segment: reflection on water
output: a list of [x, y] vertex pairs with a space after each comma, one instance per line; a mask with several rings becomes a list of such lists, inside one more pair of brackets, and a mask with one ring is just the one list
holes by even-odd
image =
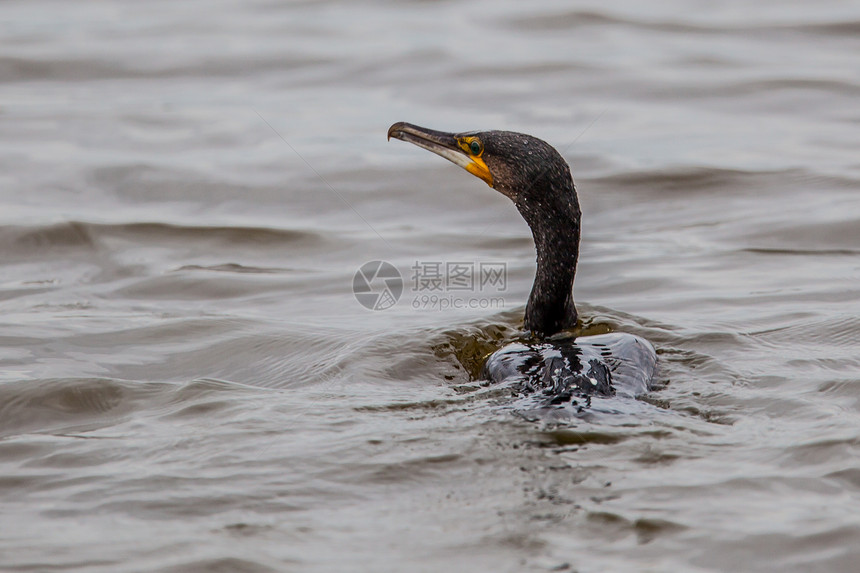
[[[41, 0], [0, 6], [0, 240], [3, 246], [0, 282], [0, 486], [4, 494], [0, 560], [3, 570], [162, 571], [644, 570], [854, 571], [857, 552], [860, 302], [860, 164], [857, 160], [859, 9], [850, 3], [652, 3], [374, 2], [66, 3]], [[475, 381], [485, 356], [516, 337], [535, 267], [529, 231], [507, 200], [443, 161], [385, 141], [385, 128], [399, 119], [448, 130], [507, 129], [529, 132], [554, 144], [572, 163], [584, 212], [584, 236], [575, 292], [585, 333], [630, 332], [652, 341], [660, 356], [659, 387], [623, 413], [559, 425], [531, 423], [510, 414], [510, 392]], [[506, 263], [506, 289], [497, 308], [414, 308], [407, 272], [419, 261]], [[384, 259], [401, 271], [405, 290], [397, 305], [369, 312], [352, 295], [352, 280], [361, 264]]]

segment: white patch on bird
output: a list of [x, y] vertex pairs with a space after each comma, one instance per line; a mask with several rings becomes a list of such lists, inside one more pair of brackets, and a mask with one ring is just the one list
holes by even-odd
[[589, 381], [590, 381], [592, 385], [596, 386], [598, 383], [598, 382], [595, 378], [591, 378], [590, 376]]
[[564, 358], [560, 350], [549, 345], [545, 345], [541, 350], [541, 355], [545, 361], [552, 358]]

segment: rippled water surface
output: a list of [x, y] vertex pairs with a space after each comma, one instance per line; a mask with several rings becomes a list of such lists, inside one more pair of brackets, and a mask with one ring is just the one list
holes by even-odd
[[[71, 2], [32, 0], [0, 4], [0, 566], [5, 571], [580, 571], [856, 571], [860, 548], [860, 11], [856, 2], [630, 2], [417, 2], [157, 1]], [[586, 332], [627, 331], [648, 338], [659, 351], [658, 385], [629, 413], [558, 425], [527, 421], [511, 414], [505, 398], [473, 380], [484, 355], [516, 335], [535, 268], [530, 232], [507, 199], [438, 157], [384, 137], [389, 124], [403, 120], [444, 130], [507, 129], [531, 133], [554, 144], [573, 166], [584, 214], [583, 245], [575, 293]], [[460, 308], [425, 305], [411, 275], [416, 263], [506, 264], [506, 287], [488, 307], [489, 293], [471, 290]], [[366, 311], [352, 294], [355, 269], [373, 260], [389, 261], [405, 276], [403, 297], [389, 310]]]

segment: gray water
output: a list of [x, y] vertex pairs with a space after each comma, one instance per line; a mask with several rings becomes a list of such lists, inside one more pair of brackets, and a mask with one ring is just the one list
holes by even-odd
[[[860, 536], [860, 4], [840, 1], [489, 2], [31, 1], [0, 4], [0, 569], [6, 571], [369, 571], [691, 571], [856, 572]], [[507, 199], [438, 157], [384, 136], [395, 120], [448, 130], [505, 129], [527, 132], [553, 143], [572, 164], [584, 213], [582, 252], [575, 292], [585, 332], [629, 331], [649, 339], [660, 352], [657, 385], [631, 413], [556, 426], [513, 416], [505, 398], [473, 379], [484, 355], [516, 335], [535, 268], [530, 232]], [[415, 285], [413, 266], [503, 263], [505, 290], [442, 291], [435, 301]], [[352, 295], [354, 272], [374, 259], [388, 261], [403, 273], [403, 296], [388, 310], [367, 311]]]

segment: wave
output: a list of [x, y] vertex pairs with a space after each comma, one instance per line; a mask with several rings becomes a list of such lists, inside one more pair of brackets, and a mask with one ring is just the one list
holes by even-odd
[[601, 27], [632, 28], [663, 33], [694, 34], [716, 34], [739, 33], [747, 34], [779, 33], [801, 33], [825, 36], [844, 36], [853, 38], [860, 34], [860, 20], [812, 22], [789, 22], [767, 21], [749, 23], [725, 22], [718, 24], [711, 24], [700, 21], [660, 18], [644, 19], [605, 12], [575, 9], [568, 11], [508, 18], [505, 23], [510, 27], [527, 31], [542, 31], [565, 30], [590, 27]]
[[252, 70], [258, 73], [287, 71], [296, 69], [322, 67], [332, 63], [329, 59], [279, 54], [243, 58], [237, 57], [214, 60], [201, 53], [197, 59], [185, 65], [179, 65], [168, 61], [160, 65], [139, 66], [125, 65], [101, 59], [72, 59], [57, 57], [46, 59], [18, 57], [0, 57], [0, 83], [32, 81], [84, 81], [130, 79], [150, 79], [188, 77], [206, 78], [240, 76]]
[[237, 245], [304, 246], [312, 247], [323, 245], [326, 241], [320, 233], [304, 230], [279, 229], [260, 227], [226, 226], [194, 226], [155, 222], [139, 222], [119, 224], [106, 224], [74, 221], [42, 226], [0, 226], [0, 242], [5, 245], [6, 254], [16, 253], [30, 254], [34, 252], [59, 249], [89, 251], [97, 250], [106, 240], [120, 238], [142, 243], [175, 244], [191, 241], [212, 242]]
[[764, 170], [758, 171], [696, 166], [679, 166], [674, 168], [664, 168], [652, 170], [632, 170], [599, 177], [588, 178], [589, 185], [604, 186], [614, 189], [628, 189], [637, 191], [650, 190], [665, 192], [690, 192], [719, 190], [722, 194], [747, 194], [752, 187], [759, 190], [794, 188], [812, 186], [816, 188], [845, 189], [856, 189], [860, 181], [851, 178], [820, 174], [808, 170], [792, 168], [779, 170]]
[[0, 438], [25, 433], [76, 434], [117, 425], [143, 409], [156, 416], [181, 416], [193, 407], [197, 410], [211, 410], [224, 403], [220, 397], [224, 392], [233, 393], [237, 391], [263, 391], [241, 384], [211, 379], [200, 379], [182, 383], [129, 381], [123, 379], [78, 377], [10, 381], [0, 383]]

